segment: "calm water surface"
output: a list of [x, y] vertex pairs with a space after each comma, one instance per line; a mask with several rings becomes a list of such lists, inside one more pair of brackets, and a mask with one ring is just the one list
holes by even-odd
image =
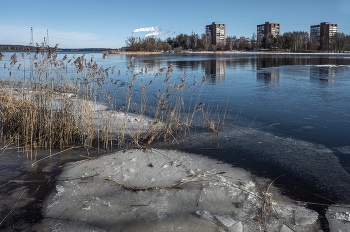
[[[350, 153], [350, 64], [350, 55], [269, 55], [203, 54], [164, 54], [162, 55], [150, 55], [136, 56], [134, 63], [135, 72], [146, 66], [148, 73], [138, 77], [137, 83], [142, 82], [148, 84], [152, 79], [153, 83], [151, 94], [156, 95], [157, 90], [162, 87], [165, 73], [154, 79], [160, 68], [167, 67], [171, 64], [175, 67], [170, 81], [179, 81], [186, 71], [188, 85], [192, 83], [194, 76], [199, 83], [205, 75], [210, 85], [202, 90], [201, 96], [205, 99], [221, 105], [222, 108], [231, 110], [226, 120], [230, 122], [236, 118], [238, 112], [242, 108], [241, 120], [249, 125], [254, 119], [253, 128], [258, 128], [281, 135], [323, 145], [334, 150], [338, 148], [346, 153]], [[105, 68], [117, 65], [116, 69], [124, 76], [131, 56], [127, 55], [110, 55], [102, 60], [102, 53], [87, 53], [86, 58], [93, 56], [97, 63]], [[0, 67], [0, 78], [7, 79], [8, 70], [3, 67], [6, 62], [9, 69], [9, 59], [13, 52], [6, 52]], [[18, 53], [18, 61], [23, 64], [18, 71], [15, 67], [14, 73], [19, 78], [23, 76], [22, 72], [24, 67], [22, 58]], [[33, 53], [26, 60], [28, 77], [28, 64]], [[120, 79], [122, 84], [128, 81], [126, 77]], [[58, 60], [62, 58], [65, 53], [58, 54]], [[200, 85], [196, 85], [195, 91], [200, 91]], [[68, 53], [68, 59], [73, 56], [73, 53]], [[78, 53], [76, 57], [82, 55]]]

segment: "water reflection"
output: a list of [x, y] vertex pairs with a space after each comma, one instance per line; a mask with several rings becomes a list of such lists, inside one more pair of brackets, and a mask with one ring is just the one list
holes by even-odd
[[226, 65], [225, 63], [225, 59], [220, 59], [216, 60], [204, 60], [202, 63], [202, 67], [205, 71], [205, 75], [208, 77], [210, 77], [210, 82], [215, 83], [224, 83], [225, 81], [225, 69]]
[[231, 70], [239, 68], [239, 69], [244, 70], [248, 68], [249, 69], [254, 68], [252, 69], [256, 69], [255, 65], [256, 63], [256, 58], [255, 56], [253, 57], [244, 57], [237, 59], [227, 59], [225, 64], [227, 69], [231, 69]]
[[279, 82], [280, 78], [280, 69], [270, 69], [268, 68], [274, 67], [278, 67], [286, 64], [285, 60], [277, 58], [268, 59], [262, 58], [257, 58], [256, 61], [256, 67], [258, 71], [256, 75], [257, 75], [257, 80], [261, 80], [266, 82], [264, 83], [274, 83]]
[[265, 81], [265, 83], [278, 83], [280, 79], [280, 69], [266, 69], [268, 70], [258, 71], [257, 74], [257, 80], [261, 81]]
[[258, 57], [256, 60], [256, 64], [257, 70], [260, 70], [266, 68], [274, 67], [278, 67], [283, 65], [287, 62], [282, 62], [285, 60], [275, 57], [274, 57], [270, 59], [262, 58]]
[[334, 83], [336, 82], [337, 71], [337, 67], [333, 65], [317, 65], [315, 66], [310, 66], [310, 79], [313, 80], [318, 80], [323, 82]]
[[199, 67], [201, 62], [197, 60], [186, 60], [182, 61], [168, 62], [168, 65], [173, 64], [177, 67], [177, 69], [181, 71], [181, 72], [186, 71], [190, 71], [188, 70], [194, 71], [198, 70], [198, 66]]

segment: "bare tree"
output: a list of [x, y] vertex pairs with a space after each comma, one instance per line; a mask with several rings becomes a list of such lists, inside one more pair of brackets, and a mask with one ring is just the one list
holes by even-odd
[[128, 37], [126, 41], [124, 42], [126, 42], [126, 46], [131, 48], [135, 48], [136, 41], [135, 37], [131, 36], [133, 37]]
[[255, 32], [254, 32], [251, 39], [251, 49], [256, 50], [257, 48], [257, 37]]

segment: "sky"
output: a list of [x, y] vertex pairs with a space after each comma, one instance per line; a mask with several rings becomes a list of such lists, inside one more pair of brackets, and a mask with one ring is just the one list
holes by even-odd
[[[309, 33], [311, 25], [316, 25], [322, 22], [328, 22], [338, 24], [338, 31], [350, 35], [350, 0], [336, 0], [332, 1], [324, 0], [315, 1], [311, 0], [276, 1], [268, 0], [261, 1], [245, 0], [198, 1], [186, 0], [169, 1], [159, 0], [150, 0], [146, 1], [134, 0], [123, 1], [117, 0], [61, 0], [57, 1], [47, 0], [0, 0], [0, 44], [29, 45], [32, 26], [34, 43], [41, 44], [49, 31], [49, 45], [54, 46], [59, 43], [59, 48], [119, 48], [125, 46], [125, 40], [132, 36], [132, 32], [137, 29], [147, 27], [157, 27], [162, 34], [155, 37], [164, 40], [168, 37], [174, 37], [180, 33], [187, 34], [193, 33], [200, 35], [205, 32], [205, 26], [214, 22], [226, 23], [226, 36], [247, 37], [251, 38], [256, 29], [257, 25], [270, 21], [281, 24], [281, 33], [295, 31], [305, 31]], [[135, 37], [144, 37], [148, 32], [136, 32]]]

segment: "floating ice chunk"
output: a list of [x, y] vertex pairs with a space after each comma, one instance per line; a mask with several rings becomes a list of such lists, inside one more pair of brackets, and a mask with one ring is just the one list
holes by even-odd
[[235, 215], [235, 219], [241, 219], [246, 217], [247, 215], [245, 212], [241, 211], [237, 212]]
[[[48, 218], [63, 218], [67, 221], [57, 226], [63, 228], [66, 224], [71, 222], [87, 224], [113, 231], [152, 231], [157, 232], [174, 230], [180, 226], [182, 231], [213, 231], [214, 227], [223, 231], [273, 231], [280, 232], [282, 226], [294, 222], [294, 213], [301, 208], [294, 203], [286, 203], [274, 205], [278, 214], [271, 214], [271, 222], [262, 221], [258, 226], [257, 222], [261, 219], [261, 213], [257, 208], [261, 207], [261, 200], [255, 196], [262, 194], [252, 179], [250, 173], [237, 169], [233, 169], [231, 165], [225, 164], [205, 157], [189, 154], [187, 158], [185, 153], [166, 150], [158, 150], [171, 159], [160, 156], [156, 159], [151, 159], [153, 168], [149, 168], [150, 156], [141, 150], [129, 150], [124, 153], [122, 152], [104, 156], [73, 168], [66, 169], [59, 179], [78, 177], [87, 172], [93, 176], [92, 168], [100, 167], [100, 176], [122, 183], [128, 186], [135, 186], [139, 188], [147, 188], [157, 186], [171, 186], [194, 178], [197, 176], [189, 176], [188, 169], [182, 167], [171, 167], [171, 160], [178, 160], [187, 167], [201, 174], [225, 172], [225, 176], [218, 174], [213, 178], [206, 178], [200, 192], [198, 182], [192, 181], [182, 186], [185, 190], [167, 189], [160, 189], [156, 191], [141, 191], [134, 193], [108, 182], [101, 181], [101, 178], [94, 178], [83, 184], [79, 184], [82, 189], [78, 189], [79, 180], [74, 180], [74, 185], [69, 182], [60, 182], [59, 185], [64, 187], [64, 193], [59, 198], [56, 190], [52, 193], [43, 206], [44, 216]], [[313, 220], [314, 224], [305, 226], [307, 229], [318, 228], [317, 214]], [[271, 185], [274, 198], [278, 198], [279, 194]], [[298, 226], [292, 225], [296, 231], [302, 231], [304, 226]], [[267, 180], [258, 179], [256, 183], [271, 183]], [[306, 217], [314, 211], [305, 210]], [[65, 231], [77, 231], [75, 226]], [[308, 224], [297, 218], [298, 223]], [[137, 163], [129, 161], [137, 157]], [[114, 169], [117, 165], [119, 169], [119, 174]], [[199, 205], [195, 204], [199, 197]], [[116, 166], [108, 165], [114, 162]], [[252, 196], [247, 202], [248, 195]], [[344, 210], [336, 212], [349, 212]], [[344, 221], [333, 219], [342, 223]], [[162, 167], [168, 164], [168, 168]], [[40, 227], [40, 231], [46, 227]], [[130, 172], [132, 168], [134, 172]]]
[[219, 221], [225, 226], [227, 227], [231, 227], [233, 225], [237, 223], [236, 221], [229, 216], [227, 215], [214, 215], [215, 218]]
[[280, 232], [293, 232], [290, 228], [285, 225], [283, 225], [280, 230]]
[[240, 221], [230, 227], [229, 228], [230, 231], [235, 232], [243, 232], [243, 225]]
[[245, 187], [248, 189], [249, 188], [254, 188], [255, 186], [254, 182], [250, 181], [246, 182], [243, 183], [245, 183]]
[[345, 206], [343, 207], [329, 207], [326, 213], [326, 217], [329, 223], [330, 231], [338, 231], [342, 232], [345, 231], [349, 231], [349, 223], [348, 223], [350, 220], [350, 210], [349, 206]]
[[157, 215], [159, 219], [162, 219], [166, 217], [166, 216], [165, 212], [157, 212]]
[[315, 223], [318, 218], [318, 213], [308, 209], [304, 208], [298, 208], [295, 213], [295, 224], [298, 225], [310, 225]]
[[56, 186], [56, 190], [58, 193], [57, 194], [58, 196], [62, 195], [63, 192], [65, 192], [65, 188], [63, 186], [59, 185]]
[[213, 220], [213, 217], [209, 212], [205, 211], [196, 211], [196, 214], [204, 218], [209, 220]]
[[335, 219], [341, 220], [350, 221], [350, 213], [348, 212], [337, 212], [335, 216]]
[[111, 206], [110, 202], [103, 201], [103, 205], [107, 206]]
[[87, 206], [87, 207], [81, 209], [86, 210], [88, 211], [91, 210], [91, 206]]

